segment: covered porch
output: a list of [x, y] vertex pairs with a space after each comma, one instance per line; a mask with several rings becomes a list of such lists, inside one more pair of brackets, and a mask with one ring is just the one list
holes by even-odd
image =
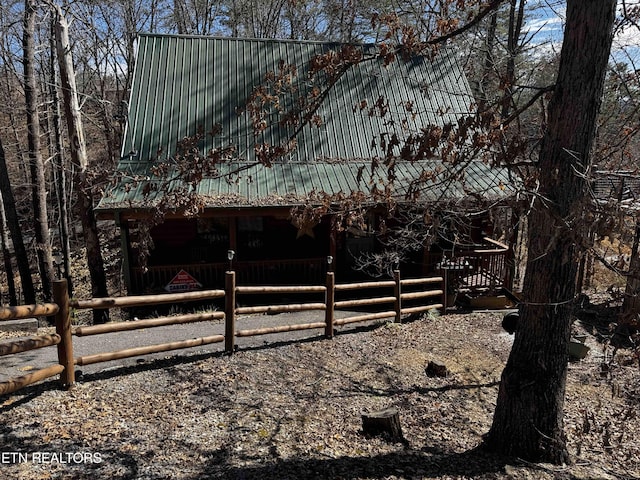
[[123, 256], [123, 275], [127, 291], [132, 294], [159, 293], [168, 290], [168, 286], [177, 274], [183, 271], [192, 278], [192, 288], [214, 289], [224, 287], [224, 272], [230, 269], [236, 271], [238, 282], [245, 285], [286, 284], [317, 284], [323, 282], [328, 268], [335, 269], [337, 262], [327, 263], [328, 257], [337, 258], [335, 234], [331, 232], [329, 217], [312, 227], [299, 229], [291, 223], [289, 209], [272, 209], [261, 211], [253, 209], [241, 209], [236, 211], [224, 211], [208, 212], [197, 218], [178, 217], [169, 219], [149, 230], [152, 244], [148, 246], [148, 257], [144, 263], [141, 253], [143, 239], [140, 230], [140, 218], [119, 219]]

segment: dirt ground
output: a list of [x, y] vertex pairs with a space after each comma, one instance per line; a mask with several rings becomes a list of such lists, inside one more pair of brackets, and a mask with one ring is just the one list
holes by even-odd
[[[590, 351], [584, 360], [571, 363], [565, 412], [566, 433], [574, 464], [560, 467], [488, 456], [477, 449], [491, 422], [500, 375], [513, 339], [500, 328], [501, 312], [474, 312], [425, 317], [400, 324], [378, 323], [343, 333], [328, 341], [319, 337], [291, 342], [271, 336], [263, 345], [242, 349], [231, 356], [199, 353], [143, 362], [139, 365], [82, 376], [72, 391], [59, 390], [54, 382], [46, 382], [0, 398], [0, 478], [23, 479], [67, 478], [156, 479], [425, 479], [640, 479], [640, 419], [637, 413], [640, 396], [640, 374], [630, 350], [614, 351], [603, 342], [607, 337], [594, 310], [574, 325], [577, 333], [585, 333]], [[398, 408], [404, 442], [363, 435], [361, 414], [389, 407]], [[425, 367], [432, 360], [445, 364], [450, 374], [443, 378], [426, 376]], [[611, 366], [603, 375], [602, 362]]]

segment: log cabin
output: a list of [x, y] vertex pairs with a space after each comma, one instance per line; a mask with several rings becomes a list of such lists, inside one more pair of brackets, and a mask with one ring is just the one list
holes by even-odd
[[[96, 208], [99, 218], [113, 220], [120, 229], [124, 280], [130, 294], [165, 291], [169, 289], [216, 288], [223, 284], [225, 270], [233, 268], [241, 284], [310, 284], [322, 282], [328, 268], [334, 271], [338, 281], [361, 277], [357, 259], [388, 247], [379, 233], [382, 223], [392, 224], [387, 203], [393, 203], [395, 210], [429, 212], [439, 203], [458, 204], [471, 200], [499, 206], [516, 192], [514, 182], [504, 169], [490, 167], [490, 162], [472, 159], [444, 181], [437, 175], [452, 169], [435, 148], [403, 140], [431, 130], [442, 132], [473, 113], [475, 99], [453, 52], [444, 49], [429, 56], [399, 54], [395, 61], [376, 55], [376, 46], [303, 41], [224, 38], [152, 34], [140, 36], [121, 157], [113, 182]], [[493, 241], [495, 209], [484, 214], [465, 218], [473, 243], [462, 246], [441, 241], [427, 242], [397, 261], [405, 276], [435, 273], [449, 265], [461, 266], [477, 289], [509, 286], [509, 245]], [[345, 203], [356, 196], [366, 208], [357, 225], [337, 221], [341, 197]], [[177, 156], [210, 159], [231, 152], [193, 180]], [[300, 222], [292, 213], [292, 209], [323, 204], [327, 207], [314, 221]], [[141, 261], [142, 232], [148, 227], [152, 244], [145, 262]], [[180, 192], [188, 192], [198, 199], [196, 208], [181, 205]], [[161, 220], [149, 222], [165, 199]]]

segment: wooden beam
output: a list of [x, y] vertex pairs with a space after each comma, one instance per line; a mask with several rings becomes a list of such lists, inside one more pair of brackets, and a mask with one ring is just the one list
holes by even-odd
[[236, 308], [236, 313], [239, 314], [274, 313], [279, 313], [299, 311], [324, 310], [326, 308], [324, 303], [306, 303], [304, 304], [272, 305], [266, 306], [240, 307]]
[[205, 290], [201, 291], [167, 294], [145, 295], [122, 297], [115, 297], [97, 298], [86, 300], [77, 300], [71, 302], [71, 307], [79, 309], [100, 309], [129, 307], [171, 303], [184, 302], [216, 298], [220, 298], [225, 296], [225, 290]]
[[436, 309], [440, 309], [440, 311], [443, 307], [443, 304], [432, 304], [432, 305], [403, 308], [401, 311], [402, 314], [408, 314], [419, 313], [427, 311]]
[[211, 312], [209, 313], [204, 313], [188, 314], [162, 317], [151, 319], [139, 320], [123, 322], [109, 323], [100, 325], [77, 327], [73, 333], [77, 336], [86, 336], [100, 334], [117, 332], [171, 325], [194, 323], [215, 320], [224, 319], [225, 315], [224, 312]]
[[435, 283], [443, 283], [443, 277], [438, 277], [415, 278], [407, 279], [402, 279], [400, 283], [404, 286], [409, 286], [426, 284]]
[[395, 283], [392, 279], [391, 281], [382, 281], [364, 282], [344, 284], [335, 284], [335, 291], [341, 291], [361, 289], [368, 288], [391, 287], [395, 287]]
[[75, 380], [74, 359], [73, 354], [73, 347], [71, 331], [71, 320], [67, 281], [64, 279], [53, 282], [53, 293], [55, 301], [60, 307], [58, 312], [55, 317], [56, 333], [60, 336], [61, 340], [57, 347], [58, 363], [65, 368], [60, 375], [60, 381], [63, 387], [68, 388], [75, 384]]
[[328, 338], [333, 338], [334, 332], [335, 308], [335, 276], [334, 272], [327, 272], [326, 281], [325, 310], [325, 336]]
[[48, 316], [55, 315], [58, 311], [58, 305], [54, 303], [47, 303], [45, 304], [25, 305], [1, 307], [0, 310], [0, 320], [6, 320], [21, 319], [42, 316]]
[[64, 366], [56, 364], [46, 368], [38, 370], [30, 374], [18, 377], [16, 377], [4, 382], [0, 382], [0, 395], [11, 393], [37, 382], [52, 377], [61, 373], [64, 371]]
[[127, 349], [113, 352], [107, 352], [79, 357], [74, 360], [77, 365], [87, 365], [132, 357], [145, 355], [167, 351], [195, 347], [224, 341], [224, 335], [213, 335], [215, 336], [204, 337], [174, 342]]
[[407, 300], [440, 296], [444, 293], [443, 290], [432, 290], [428, 291], [416, 292], [406, 293], [402, 293], [401, 296], [402, 300]]
[[225, 352], [230, 355], [232, 354], [235, 348], [235, 331], [236, 309], [236, 274], [232, 271], [227, 271], [225, 278], [225, 289], [226, 293], [225, 298]]
[[343, 309], [352, 307], [381, 304], [386, 303], [393, 303], [396, 301], [396, 297], [388, 296], [390, 297], [380, 297], [360, 299], [346, 300], [342, 301], [338, 301], [334, 304], [336, 309]]
[[4, 356], [42, 348], [55, 345], [60, 342], [60, 336], [56, 334], [52, 334], [48, 335], [36, 336], [30, 338], [17, 340], [0, 344], [0, 356]]
[[316, 292], [323, 293], [327, 290], [325, 286], [240, 286], [236, 288], [236, 293], [249, 294], [263, 294], [286, 293], [312, 293]]
[[387, 311], [383, 312], [373, 313], [355, 316], [345, 318], [337, 319], [334, 322], [335, 325], [344, 325], [348, 324], [374, 320], [386, 318], [395, 317], [397, 313], [394, 311]]
[[322, 322], [316, 322], [314, 323], [300, 324], [276, 326], [274, 327], [268, 327], [256, 329], [241, 330], [235, 333], [238, 337], [254, 336], [268, 334], [281, 333], [285, 332], [324, 328], [326, 323]]

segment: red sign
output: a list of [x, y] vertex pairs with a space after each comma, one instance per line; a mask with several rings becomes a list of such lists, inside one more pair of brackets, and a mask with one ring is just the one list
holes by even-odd
[[183, 269], [179, 271], [171, 281], [165, 286], [165, 290], [172, 293], [187, 292], [191, 291], [198, 290], [202, 288], [202, 284], [196, 280], [196, 279]]

